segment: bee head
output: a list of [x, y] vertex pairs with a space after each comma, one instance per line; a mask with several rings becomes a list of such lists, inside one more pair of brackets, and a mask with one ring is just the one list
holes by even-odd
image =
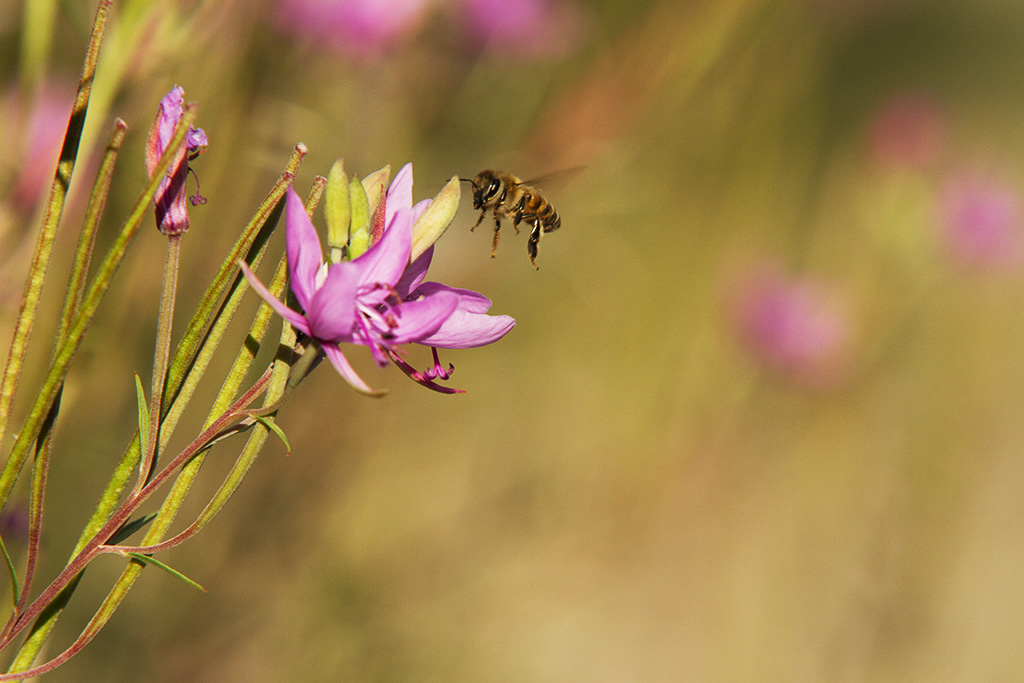
[[464, 179], [460, 179], [461, 182], [469, 182], [473, 188], [473, 201], [474, 209], [480, 210], [488, 196], [493, 195], [492, 185], [497, 182], [493, 174], [489, 171], [483, 171], [476, 175], [472, 180]]

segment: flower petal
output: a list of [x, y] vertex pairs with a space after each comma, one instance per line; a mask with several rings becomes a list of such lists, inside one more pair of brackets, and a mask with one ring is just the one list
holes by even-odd
[[509, 316], [501, 315], [495, 316], [456, 310], [449, 316], [435, 333], [418, 341], [420, 344], [449, 349], [472, 348], [490, 344], [500, 339], [508, 333], [517, 322]]
[[[145, 159], [147, 170], [147, 174], [151, 176], [161, 156], [164, 152], [172, 136], [174, 130], [183, 113], [184, 89], [176, 85], [162, 98], [158, 107], [158, 111], [147, 142]], [[174, 161], [168, 168], [170, 175], [178, 162]]]
[[[186, 147], [190, 154], [200, 151], [209, 145], [208, 138], [204, 130], [200, 128], [198, 129], [190, 127], [186, 137]], [[190, 159], [194, 157], [190, 156]]]
[[306, 311], [312, 335], [317, 339], [327, 342], [335, 342], [347, 340], [355, 323], [356, 307], [356, 293], [360, 270], [349, 262], [343, 262], [329, 266], [326, 278], [321, 288], [314, 292]]
[[331, 363], [342, 377], [352, 386], [359, 391], [372, 396], [380, 396], [387, 392], [371, 389], [358, 375], [351, 366], [342, 352], [336, 345], [325, 344], [322, 348], [326, 356]]
[[405, 270], [402, 276], [395, 285], [395, 290], [400, 298], [405, 299], [408, 295], [419, 287], [427, 273], [432, 259], [433, 251], [433, 247], [430, 247], [418, 258], [413, 261]]
[[408, 264], [411, 245], [411, 228], [412, 224], [408, 211], [402, 211], [392, 223], [377, 242], [361, 256], [350, 262], [358, 266], [360, 273], [359, 283], [361, 288], [377, 287], [381, 292], [373, 303], [379, 303], [390, 292], [386, 290], [392, 288], [399, 280]]
[[388, 189], [385, 210], [385, 225], [389, 225], [398, 210], [412, 208], [413, 168], [411, 163], [407, 163], [395, 176]]
[[434, 334], [458, 307], [459, 298], [451, 292], [439, 292], [432, 296], [402, 303], [392, 309], [397, 325], [389, 332], [388, 341], [393, 344], [417, 342], [424, 337]]
[[505, 315], [494, 316], [485, 314], [491, 305], [491, 301], [479, 293], [469, 290], [452, 288], [436, 282], [429, 282], [421, 284], [414, 293], [433, 298], [443, 293], [457, 295], [459, 303], [457, 308], [434, 333], [419, 340], [418, 343], [442, 348], [470, 348], [486, 345], [498, 340], [510, 331], [515, 324], [515, 319]]
[[286, 195], [285, 221], [286, 225], [287, 259], [289, 264], [290, 286], [302, 308], [307, 310], [316, 288], [316, 277], [323, 264], [323, 256], [319, 239], [315, 229], [306, 212], [303, 201], [290, 186]]
[[250, 286], [280, 315], [299, 332], [312, 337], [309, 325], [304, 317], [291, 309], [277, 299], [262, 282], [257, 279], [244, 261], [239, 260], [238, 264]]
[[424, 199], [412, 206], [410, 210], [412, 218], [412, 223], [414, 224], [419, 220], [429, 207], [432, 201], [431, 199]]
[[491, 300], [479, 293], [471, 290], [455, 288], [436, 282], [428, 282], [420, 284], [416, 292], [425, 296], [430, 296], [439, 291], [450, 291], [455, 293], [460, 297], [459, 310], [472, 313], [486, 313], [490, 308], [492, 304]]

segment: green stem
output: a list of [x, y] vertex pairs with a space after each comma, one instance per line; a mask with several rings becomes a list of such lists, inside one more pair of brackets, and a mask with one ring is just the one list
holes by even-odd
[[[161, 447], [166, 445], [209, 362], [245, 289], [241, 285], [245, 280], [237, 277], [235, 261], [254, 247], [254, 240], [274, 226], [281, 210], [281, 201], [292, 182], [302, 160], [309, 150], [300, 142], [294, 149], [281, 175], [254, 215], [222, 264], [177, 347], [169, 371], [164, 393], [165, 401], [175, 396], [173, 403], [161, 423]], [[114, 512], [140, 457], [141, 447], [137, 433], [124, 453], [83, 531], [71, 557], [80, 553], [91, 538], [95, 536]], [[41, 650], [74, 592], [81, 575], [78, 575], [40, 615], [8, 670], [26, 669]], [[237, 286], [237, 298], [234, 292], [214, 316], [214, 307], [233, 280]], [[263, 254], [260, 250], [254, 255], [253, 264]], [[217, 320], [210, 328], [211, 319]]]
[[[75, 103], [71, 114], [43, 220], [38, 236], [17, 318], [7, 361], [0, 383], [0, 444], [6, 431], [14, 395], [22, 369], [58, 225], [61, 217], [77, 156], [107, 16], [112, 0], [102, 0], [98, 7], [80, 79]], [[6, 503], [10, 489], [0, 486], [0, 508]]]
[[28, 622], [40, 615], [50, 602], [100, 553], [99, 549], [120, 527], [124, 525], [143, 503], [171, 477], [173, 473], [208, 448], [210, 443], [217, 438], [222, 431], [238, 420], [248, 406], [266, 390], [272, 375], [270, 369], [246, 392], [229, 406], [181, 452], [162, 469], [136, 494], [131, 494], [96, 534], [49, 585], [17, 619], [13, 626], [5, 631], [0, 647], [6, 646], [19, 632], [28, 626]]
[[[179, 461], [180, 455], [139, 492], [147, 494], [161, 483], [173, 468], [181, 463], [181, 470], [150, 528], [142, 540], [142, 546], [155, 545], [161, 541], [174, 519], [202, 466], [207, 451], [203, 448], [191, 454], [187, 460]], [[140, 575], [144, 565], [138, 562], [131, 561], [111, 590], [107, 598], [79, 639], [91, 639], [95, 633], [111, 616]], [[221, 421], [213, 416], [224, 414], [244, 375], [241, 367], [235, 367], [230, 374], [215, 402], [203, 434], [209, 433]], [[219, 504], [210, 516], [216, 513], [235, 489], [265, 441], [266, 434], [250, 442], [256, 445], [250, 454], [248, 447], [233, 470], [236, 476], [231, 476], [222, 488]], [[67, 580], [82, 569], [88, 561], [73, 561], [62, 573], [60, 578]], [[106, 532], [120, 516], [120, 511], [97, 533], [96, 540], [110, 534]], [[79, 557], [91, 559], [90, 553], [98, 549], [95, 540], [85, 546]], [[59, 657], [70, 656], [80, 649], [77, 642]], [[38, 667], [26, 673], [44, 672]], [[314, 190], [314, 197], [318, 200], [321, 193]], [[28, 611], [23, 619], [31, 618]], [[261, 426], [257, 433], [267, 428]], [[36, 600], [41, 602], [45, 594]], [[312, 212], [313, 205], [306, 208]], [[280, 365], [274, 369], [281, 371]]]
[[[143, 545], [153, 544], [162, 540], [174, 519], [205, 460], [206, 452], [201, 452], [185, 465], [167, 497], [159, 513], [142, 541]], [[223, 412], [237, 393], [249, 366], [236, 364], [229, 373], [213, 405], [204, 427], [208, 426], [215, 417]], [[322, 196], [322, 184], [318, 184], [310, 201], [314, 202]], [[243, 293], [247, 288], [244, 278], [239, 275], [239, 280]], [[133, 564], [126, 569], [126, 573], [133, 572], [138, 577]], [[315, 203], [307, 205], [307, 212], [311, 213], [315, 207]], [[141, 571], [141, 566], [136, 568]]]
[[[102, 159], [90, 199], [75, 255], [53, 351], [54, 356], [67, 337], [68, 331], [80, 305], [83, 297], [98, 225], [108, 195], [116, 159], [127, 130], [126, 124], [119, 119], [115, 123], [115, 129]], [[53, 442], [50, 426], [55, 423], [60, 405], [60, 391], [45, 421], [41, 441], [37, 446], [33, 467], [33, 482], [31, 491], [29, 537], [26, 559], [25, 577], [20, 594], [17, 598], [17, 610], [22, 609], [27, 602], [37, 563], [45, 495], [45, 486]]]
[[[158, 543], [130, 548], [126, 546], [108, 546], [110, 550], [117, 552], [127, 550], [149, 554], [160, 552], [181, 544], [203, 529], [223, 507], [239, 485], [264, 444], [269, 432], [265, 426], [256, 423], [245, 447], [220, 488], [193, 524], [172, 538]], [[292, 370], [292, 349], [295, 344], [295, 331], [288, 325], [284, 325], [274, 366], [263, 407], [258, 412], [276, 410], [287, 385], [288, 378]], [[247, 343], [243, 345], [228, 376], [225, 384], [233, 383], [233, 378], [245, 376], [256, 350], [262, 341], [273, 314], [273, 309], [263, 302], [246, 338], [254, 344]], [[287, 261], [282, 257], [268, 289], [278, 297], [284, 289], [287, 276]], [[246, 410], [247, 415], [253, 410]]]
[[[199, 532], [216, 516], [236, 490], [265, 443], [269, 430], [263, 425], [256, 423], [245, 447], [220, 488], [192, 525], [168, 540], [153, 544], [134, 547], [122, 546], [110, 546], [110, 550], [117, 552], [126, 550], [149, 554], [160, 552], [181, 544]], [[304, 375], [310, 363], [304, 359], [315, 357], [316, 353], [310, 349], [298, 362], [293, 364], [292, 351], [296, 343], [296, 335], [290, 325], [284, 325], [278, 346], [279, 356], [276, 360], [263, 407], [256, 410], [247, 410], [247, 414], [270, 415], [275, 412], [292, 387], [291, 377]], [[258, 312], [247, 338], [257, 343], [243, 345], [228, 376], [229, 379], [244, 376], [255, 353], [255, 348], [262, 340], [274, 310], [264, 302]], [[273, 295], [280, 297], [285, 285], [287, 276], [287, 259], [282, 258], [268, 287]], [[307, 209], [313, 211], [314, 204]]]
[[157, 336], [151, 385], [151, 396], [150, 419], [147, 432], [147, 443], [142, 455], [138, 478], [135, 489], [136, 494], [148, 480], [157, 457], [160, 426], [160, 416], [170, 351], [173, 316], [180, 260], [180, 235], [173, 234], [168, 236], [168, 246], [158, 318]]
[[[255, 264], [261, 259], [268, 239], [283, 209], [281, 201], [292, 182], [299, 165], [309, 150], [300, 142], [294, 149], [285, 169], [221, 264], [182, 338], [168, 372], [164, 411], [169, 414], [162, 422], [162, 432], [166, 432], [168, 423], [173, 415], [180, 416], [222, 335], [226, 327], [226, 320], [230, 320], [241, 301], [241, 296], [247, 290], [235, 264], [240, 257]], [[231, 292], [218, 312], [217, 306], [230, 287]]]
[[195, 122], [196, 110], [193, 105], [188, 105], [175, 130], [172, 140], [143, 192], [136, 201], [132, 211], [98, 271], [77, 315], [68, 332], [67, 339], [56, 354], [40, 390], [0, 475], [0, 501], [6, 501], [31, 448], [41, 432], [44, 420], [62, 384], [70, 363], [103, 298], [107, 291], [132, 239], [137, 231], [160, 182], [177, 150], [184, 143], [187, 130]]
[[56, 347], [65, 340], [69, 329], [85, 294], [88, 274], [91, 264], [98, 226], [104, 212], [114, 171], [120, 148], [127, 132], [128, 125], [120, 118], [114, 120], [114, 130], [101, 161], [87, 207], [72, 266], [68, 287], [57, 336]]

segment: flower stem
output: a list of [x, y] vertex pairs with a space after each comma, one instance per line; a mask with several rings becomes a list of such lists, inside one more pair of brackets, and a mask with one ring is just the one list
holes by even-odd
[[67, 338], [56, 353], [39, 392], [0, 475], [0, 501], [6, 501], [31, 448], [41, 432], [45, 418], [61, 387], [71, 361], [118, 269], [153, 197], [160, 181], [180, 145], [184, 144], [186, 132], [195, 120], [196, 112], [195, 107], [187, 107], [171, 142], [146, 187], [137, 200], [130, 214], [97, 273], [68, 332]]
[[[170, 461], [137, 493], [132, 493], [91, 539], [54, 580], [18, 618], [12, 628], [6, 629], [0, 648], [5, 645], [45, 609], [85, 567], [93, 559], [101, 552], [100, 548], [131, 516], [176, 470], [195, 458], [200, 453], [226, 428], [244, 414], [244, 409], [264, 392], [273, 373], [268, 369], [261, 378], [194, 439], [191, 444]], [[36, 674], [34, 670], [20, 672], [26, 677]], [[0, 674], [0, 681], [12, 680]], [[111, 593], [117, 593], [118, 586]]]
[[[257, 210], [223, 262], [177, 346], [165, 386], [164, 401], [175, 398], [161, 423], [160, 448], [165, 446], [207, 366], [246, 288], [239, 286], [235, 262], [253, 248], [258, 236], [269, 232], [280, 213], [281, 201], [308, 149], [300, 142], [295, 148], [277, 182]], [[115, 469], [72, 553], [72, 559], [80, 553], [116, 510], [123, 493], [140, 457], [141, 448], [137, 432]], [[64, 588], [41, 614], [8, 670], [26, 669], [41, 650], [74, 592], [80, 578], [80, 574]], [[215, 307], [232, 281], [236, 283], [235, 290], [215, 315]], [[255, 262], [263, 252], [258, 250], [253, 258]]]
[[157, 335], [151, 384], [151, 397], [150, 418], [147, 434], [147, 442], [141, 458], [138, 479], [134, 490], [136, 494], [148, 480], [157, 457], [159, 438], [161, 410], [170, 351], [174, 309], [180, 260], [180, 234], [170, 234], [168, 238], [167, 253], [158, 318]]
[[[126, 546], [104, 546], [115, 552], [132, 551], [151, 554], [172, 548], [186, 541], [204, 528], [223, 507], [238, 487], [265, 443], [269, 431], [263, 424], [255, 423], [250, 437], [224, 482], [193, 524], [172, 538], [158, 543], [130, 548]], [[295, 370], [291, 351], [296, 341], [296, 335], [290, 325], [284, 325], [278, 346], [279, 354], [275, 361], [264, 402], [264, 408], [244, 411], [248, 416], [256, 412], [268, 415], [275, 411], [287, 389], [288, 379]], [[264, 302], [259, 310], [247, 338], [261, 343], [273, 314], [272, 308]], [[284, 289], [287, 276], [287, 261], [283, 257], [279, 263], [269, 287], [277, 297]], [[251, 347], [247, 344], [242, 347], [228, 378], [244, 374], [251, 361]]]
[[[99, 5], [94, 21], [90, 41], [84, 61], [75, 102], [70, 117], [42, 224], [37, 240], [16, 322], [8, 358], [0, 384], [0, 444], [6, 431], [14, 395], [22, 369], [58, 225], [60, 221], [77, 156], [108, 12], [112, 0], [103, 0]], [[0, 507], [5, 503], [10, 491], [8, 487], [0, 485]]]
[[[82, 301], [99, 221], [107, 198], [117, 156], [127, 130], [127, 125], [119, 119], [115, 123], [115, 129], [105, 152], [94, 184], [75, 255], [53, 351], [54, 356], [67, 337], [68, 331]], [[16, 598], [16, 611], [20, 611], [27, 602], [37, 563], [48, 469], [53, 444], [51, 426], [56, 422], [62, 391], [58, 393], [44, 424], [33, 462], [33, 478], [31, 490], [29, 536], [26, 558], [25, 576], [20, 593]]]

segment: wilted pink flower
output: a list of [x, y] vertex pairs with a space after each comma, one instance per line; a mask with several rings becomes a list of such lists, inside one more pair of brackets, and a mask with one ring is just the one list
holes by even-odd
[[938, 105], [927, 96], [916, 93], [901, 93], [883, 103], [874, 114], [869, 125], [867, 142], [872, 156], [879, 162], [889, 166], [920, 169], [934, 165], [940, 158], [945, 140], [945, 123]]
[[[186, 204], [186, 186], [189, 170], [189, 163], [204, 150], [208, 143], [205, 132], [201, 129], [190, 128], [186, 135], [186, 144], [172, 161], [154, 196], [157, 226], [164, 235], [180, 235], [189, 229], [189, 219]], [[175, 86], [161, 101], [147, 141], [145, 159], [148, 174], [152, 175], [172, 136], [175, 128], [183, 115], [184, 91], [180, 86]], [[193, 199], [193, 204], [205, 201], [198, 194]]]
[[503, 337], [516, 323], [511, 317], [486, 315], [491, 302], [478, 293], [423, 281], [432, 258], [433, 246], [410, 264], [413, 224], [429, 205], [429, 200], [412, 205], [412, 166], [407, 164], [396, 176], [385, 197], [385, 229], [379, 240], [357, 259], [326, 265], [319, 239], [298, 195], [290, 188], [286, 200], [285, 223], [290, 286], [303, 312], [293, 310], [275, 298], [242, 262], [241, 267], [251, 286], [289, 323], [320, 346], [333, 366], [353, 387], [371, 394], [372, 390], [354, 371], [339, 345], [344, 343], [367, 346], [378, 365], [385, 366], [390, 359], [419, 384], [447, 394], [455, 390], [434, 383], [434, 379], [448, 379], [452, 368], [444, 370], [434, 353], [434, 368], [417, 373], [402, 357], [401, 344], [412, 343], [438, 348], [467, 348], [487, 345]]
[[967, 172], [952, 177], [946, 181], [942, 189], [941, 208], [945, 241], [950, 252], [961, 264], [974, 268], [1005, 268], [1019, 265], [1024, 255], [1024, 238], [1021, 221], [1021, 199], [1019, 191], [1004, 181], [978, 172]]
[[830, 288], [821, 281], [786, 277], [774, 266], [762, 266], [742, 278], [733, 293], [733, 321], [743, 344], [765, 365], [803, 383], [818, 386], [833, 383], [845, 370], [843, 364], [849, 338], [848, 319], [837, 303]]
[[578, 42], [582, 25], [582, 10], [571, 0], [461, 0], [456, 9], [465, 25], [470, 38], [480, 46], [509, 55], [526, 57], [558, 54], [566, 52]]
[[392, 48], [415, 31], [430, 4], [430, 0], [281, 0], [275, 20], [279, 28], [289, 34], [304, 38], [329, 48], [356, 55], [374, 55]]

